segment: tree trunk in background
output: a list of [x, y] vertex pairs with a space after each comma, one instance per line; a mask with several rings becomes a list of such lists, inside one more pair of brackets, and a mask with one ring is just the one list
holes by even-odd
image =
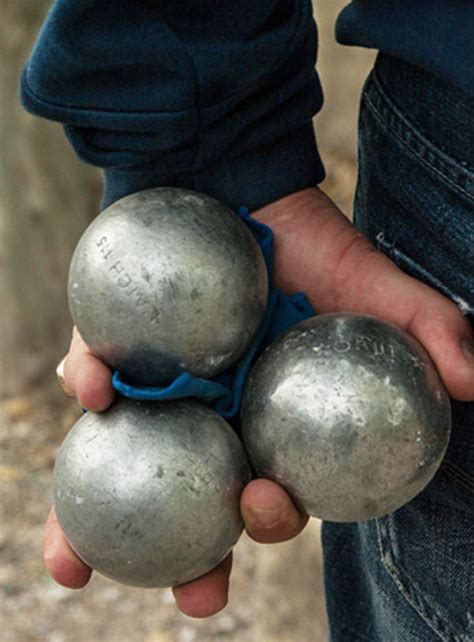
[[66, 284], [69, 261], [80, 234], [98, 211], [98, 176], [96, 170], [79, 163], [68, 146], [61, 126], [32, 117], [22, 109], [17, 98], [20, 73], [50, 3], [45, 0], [7, 0], [3, 0], [0, 19], [0, 323], [0, 397], [18, 393], [52, 376], [55, 364], [66, 350], [71, 330], [71, 322], [67, 307]]

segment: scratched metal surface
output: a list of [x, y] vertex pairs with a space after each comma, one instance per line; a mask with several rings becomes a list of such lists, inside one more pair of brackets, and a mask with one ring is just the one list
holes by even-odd
[[190, 401], [150, 403], [121, 399], [107, 412], [99, 414], [89, 412], [80, 419], [68, 435], [58, 453], [54, 474], [56, 513], [67, 538], [80, 557], [103, 575], [132, 586], [167, 587], [190, 581], [212, 569], [227, 555], [240, 536], [243, 526], [239, 509], [240, 494], [250, 478], [250, 469], [241, 443], [230, 427], [217, 413], [198, 403]]
[[187, 371], [198, 376], [211, 377], [226, 369], [242, 355], [252, 340], [262, 320], [267, 300], [267, 274], [261, 251], [245, 224], [225, 206], [207, 196], [192, 191], [170, 188], [157, 188], [130, 195], [112, 205], [93, 221], [80, 239], [71, 263], [68, 288], [71, 314], [82, 336], [94, 353], [111, 366], [119, 369], [136, 381], [151, 384], [167, 384], [182, 372]]
[[446, 450], [450, 428], [450, 406], [448, 396], [427, 353], [413, 338], [391, 325], [369, 316], [352, 314], [327, 314], [298, 324], [266, 350], [254, 368], [247, 386], [242, 410], [243, 436], [250, 457], [259, 474], [277, 481], [287, 488], [300, 506], [313, 516], [330, 521], [362, 521], [386, 514], [406, 503], [421, 491], [434, 475]]

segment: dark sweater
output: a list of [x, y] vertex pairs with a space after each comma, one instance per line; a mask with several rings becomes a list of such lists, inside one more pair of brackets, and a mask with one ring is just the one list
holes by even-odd
[[[192, 188], [216, 196], [233, 207], [244, 204], [252, 209], [322, 180], [324, 173], [314, 139], [311, 118], [322, 107], [322, 93], [315, 69], [317, 34], [310, 0], [241, 0], [232, 3], [225, 0], [142, 0], [133, 3], [128, 0], [56, 0], [47, 18], [22, 76], [21, 93], [24, 106], [32, 113], [62, 122], [67, 135], [81, 159], [105, 169], [106, 183], [103, 206], [126, 194], [152, 186], [171, 185]], [[337, 38], [342, 43], [373, 47], [423, 68], [470, 94], [474, 93], [474, 2], [470, 0], [354, 0], [342, 11], [337, 24]]]

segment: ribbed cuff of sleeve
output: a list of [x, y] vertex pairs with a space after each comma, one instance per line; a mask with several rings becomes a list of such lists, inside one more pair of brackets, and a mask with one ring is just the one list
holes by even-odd
[[252, 211], [287, 195], [315, 185], [324, 180], [325, 172], [317, 148], [312, 123], [309, 122], [286, 138], [237, 156], [228, 158], [207, 169], [196, 172], [174, 173], [164, 174], [160, 164], [160, 170], [147, 169], [147, 171], [104, 169], [105, 185], [102, 208], [131, 193], [150, 188], [162, 186], [173, 186], [196, 190], [214, 197], [235, 210], [244, 205]]

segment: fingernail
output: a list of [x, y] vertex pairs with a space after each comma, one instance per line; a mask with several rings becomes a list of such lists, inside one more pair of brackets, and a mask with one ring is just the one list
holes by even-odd
[[467, 360], [474, 366], [474, 343], [473, 341], [463, 340], [461, 344], [462, 349]]
[[281, 514], [281, 508], [278, 506], [274, 506], [272, 507], [253, 507], [250, 511], [253, 519], [256, 525], [262, 528], [268, 529], [273, 527], [277, 525], [280, 520]]

